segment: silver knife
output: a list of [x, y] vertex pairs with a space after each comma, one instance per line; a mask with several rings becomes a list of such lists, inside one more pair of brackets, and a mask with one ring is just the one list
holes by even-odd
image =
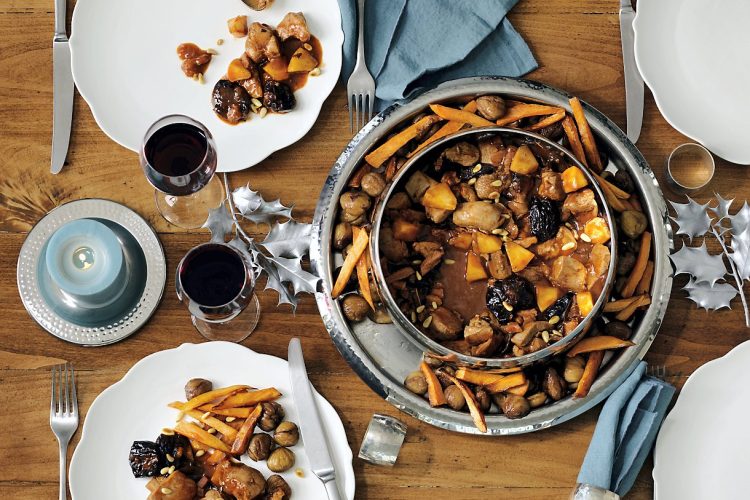
[[631, 0], [620, 0], [620, 8], [619, 12], [621, 39], [624, 69], [626, 100], [627, 137], [634, 143], [638, 140], [642, 125], [644, 101], [644, 83], [636, 64], [634, 50], [634, 37], [633, 22], [635, 14], [631, 4]]
[[299, 414], [299, 428], [301, 432], [305, 451], [309, 461], [312, 472], [324, 483], [329, 500], [341, 500], [336, 482], [335, 470], [328, 445], [324, 428], [321, 421], [312, 388], [308, 378], [299, 338], [292, 338], [289, 344], [288, 357], [290, 376], [293, 398]]
[[71, 129], [74, 93], [74, 85], [71, 67], [71, 57], [66, 28], [66, 0], [55, 0], [55, 32], [53, 40], [53, 124], [51, 166], [51, 173], [56, 174], [62, 170], [68, 151]]

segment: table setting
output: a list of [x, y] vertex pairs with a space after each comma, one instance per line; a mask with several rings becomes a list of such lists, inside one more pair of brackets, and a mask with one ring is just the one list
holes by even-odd
[[536, 0], [485, 0], [469, 3], [357, 0], [202, 0], [125, 3], [59, 0], [0, 8], [0, 28], [4, 33], [4, 178], [0, 180], [0, 268], [7, 323], [0, 340], [3, 423], [11, 431], [0, 447], [8, 457], [0, 490], [8, 498], [199, 500], [406, 498], [743, 499], [744, 365], [750, 316], [744, 284], [750, 277], [750, 162], [744, 91], [750, 79], [741, 48], [749, 41], [739, 22], [750, 13], [743, 1], [540, 2]]

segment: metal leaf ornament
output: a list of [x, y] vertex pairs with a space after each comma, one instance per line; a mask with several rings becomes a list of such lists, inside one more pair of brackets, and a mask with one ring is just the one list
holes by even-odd
[[210, 210], [207, 220], [202, 227], [207, 228], [211, 234], [211, 242], [224, 242], [227, 235], [231, 233], [234, 227], [235, 222], [227, 209], [225, 202], [222, 202], [220, 206]]
[[707, 283], [696, 283], [691, 279], [683, 289], [687, 291], [689, 299], [696, 303], [698, 306], [707, 310], [717, 310], [725, 307], [731, 308], [730, 303], [738, 294], [737, 289], [728, 283], [718, 283], [712, 286]]
[[707, 210], [709, 203], [702, 205], [687, 197], [689, 203], [685, 204], [670, 202], [676, 213], [676, 217], [671, 217], [679, 226], [677, 234], [683, 234], [687, 236], [692, 240], [692, 238], [702, 236], [711, 229], [711, 219], [708, 214]]
[[251, 190], [248, 185], [237, 189], [232, 194], [233, 201], [235, 206], [243, 217], [257, 224], [265, 223], [271, 225], [277, 222], [278, 217], [292, 219], [292, 207], [287, 207], [282, 204], [279, 199], [272, 201], [267, 201], [256, 191]]
[[290, 219], [288, 222], [274, 224], [269, 233], [262, 243], [263, 247], [272, 255], [276, 257], [303, 257], [309, 250], [312, 225], [308, 224], [302, 224]]
[[698, 247], [692, 247], [684, 245], [676, 252], [670, 256], [675, 267], [675, 274], [681, 274], [683, 273], [691, 275], [696, 283], [706, 283], [712, 285], [722, 278], [728, 273], [721, 254], [715, 255], [709, 254], [705, 241]]
[[[743, 290], [743, 281], [750, 278], [750, 207], [746, 201], [735, 215], [729, 214], [733, 200], [716, 195], [716, 207], [709, 207], [711, 202], [701, 205], [688, 197], [688, 203], [684, 204], [670, 202], [676, 213], [676, 217], [670, 217], [680, 226], [676, 234], [684, 234], [691, 242], [693, 238], [704, 237], [700, 246], [691, 247], [684, 243], [682, 247], [670, 256], [675, 268], [675, 274], [690, 274], [690, 279], [684, 289], [688, 294], [688, 298], [693, 301], [700, 307], [711, 310], [730, 308], [730, 302], [739, 294], [745, 315], [746, 326], [750, 327], [750, 313]], [[705, 241], [712, 235], [723, 251], [719, 254], [709, 254]], [[734, 285], [727, 282], [734, 280]]]

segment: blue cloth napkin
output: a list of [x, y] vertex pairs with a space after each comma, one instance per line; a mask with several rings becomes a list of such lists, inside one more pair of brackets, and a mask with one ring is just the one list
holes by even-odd
[[[385, 102], [402, 99], [420, 88], [431, 88], [445, 81], [463, 77], [491, 75], [496, 76], [520, 76], [536, 68], [537, 64], [528, 46], [512, 26], [505, 15], [519, 0], [475, 0], [465, 1], [431, 0], [368, 0], [365, 5], [365, 46], [367, 66], [376, 81], [376, 97]], [[356, 0], [339, 0], [345, 37], [342, 77], [346, 82], [352, 71], [356, 60], [357, 33], [356, 12]]]
[[641, 361], [621, 386], [610, 395], [602, 410], [588, 450], [578, 477], [578, 483], [590, 484], [616, 493], [621, 496], [630, 490], [646, 458], [651, 450], [669, 404], [675, 392], [675, 388], [664, 381], [645, 375], [646, 363]]

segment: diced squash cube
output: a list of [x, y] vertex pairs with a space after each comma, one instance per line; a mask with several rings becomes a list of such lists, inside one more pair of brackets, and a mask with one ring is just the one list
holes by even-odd
[[393, 221], [392, 229], [393, 237], [397, 240], [411, 242], [416, 241], [420, 230], [420, 225], [400, 218]]
[[227, 24], [229, 32], [233, 37], [240, 38], [244, 37], [248, 34], [247, 17], [246, 15], [240, 15], [235, 17], [228, 20]]
[[466, 232], [462, 232], [449, 239], [449, 245], [461, 250], [468, 251], [471, 247], [473, 239], [472, 237], [472, 233]]
[[288, 79], [289, 77], [287, 69], [287, 60], [283, 57], [280, 57], [269, 60], [263, 67], [263, 69], [274, 81], [283, 81]]
[[474, 235], [476, 242], [476, 248], [479, 254], [490, 254], [501, 250], [503, 242], [501, 238], [497, 236], [485, 234], [477, 231]]
[[315, 57], [308, 51], [302, 47], [300, 47], [294, 52], [290, 58], [287, 70], [289, 73], [308, 72], [317, 67], [319, 63]]
[[527, 175], [534, 173], [538, 168], [539, 164], [529, 146], [524, 144], [518, 148], [512, 159], [510, 169], [512, 171], [520, 174]]
[[481, 258], [472, 252], [467, 253], [466, 266], [466, 271], [465, 275], [467, 283], [487, 279], [488, 277], [483, 264]]
[[584, 227], [584, 232], [590, 239], [593, 244], [602, 244], [610, 240], [611, 235], [609, 227], [606, 221], [600, 217], [595, 217], [587, 222]]
[[593, 309], [593, 298], [591, 292], [578, 292], [576, 295], [576, 299], [579, 310], [582, 317], [587, 316]]
[[505, 242], [505, 248], [511, 267], [512, 271], [516, 273], [521, 271], [526, 268], [528, 264], [532, 261], [535, 256], [532, 252], [526, 249], [520, 245], [511, 241]]
[[563, 189], [566, 193], [574, 192], [588, 185], [588, 181], [581, 169], [575, 166], [571, 166], [561, 173]]
[[535, 286], [536, 292], [537, 305], [540, 311], [544, 311], [547, 309], [563, 296], [564, 291], [557, 287], [538, 284]]
[[247, 79], [251, 77], [251, 73], [242, 63], [240, 59], [233, 59], [230, 63], [227, 72], [227, 76], [228, 80], [234, 82]]
[[455, 210], [457, 206], [457, 199], [450, 187], [444, 183], [438, 183], [429, 187], [423, 196], [421, 203], [426, 207], [447, 210]]

